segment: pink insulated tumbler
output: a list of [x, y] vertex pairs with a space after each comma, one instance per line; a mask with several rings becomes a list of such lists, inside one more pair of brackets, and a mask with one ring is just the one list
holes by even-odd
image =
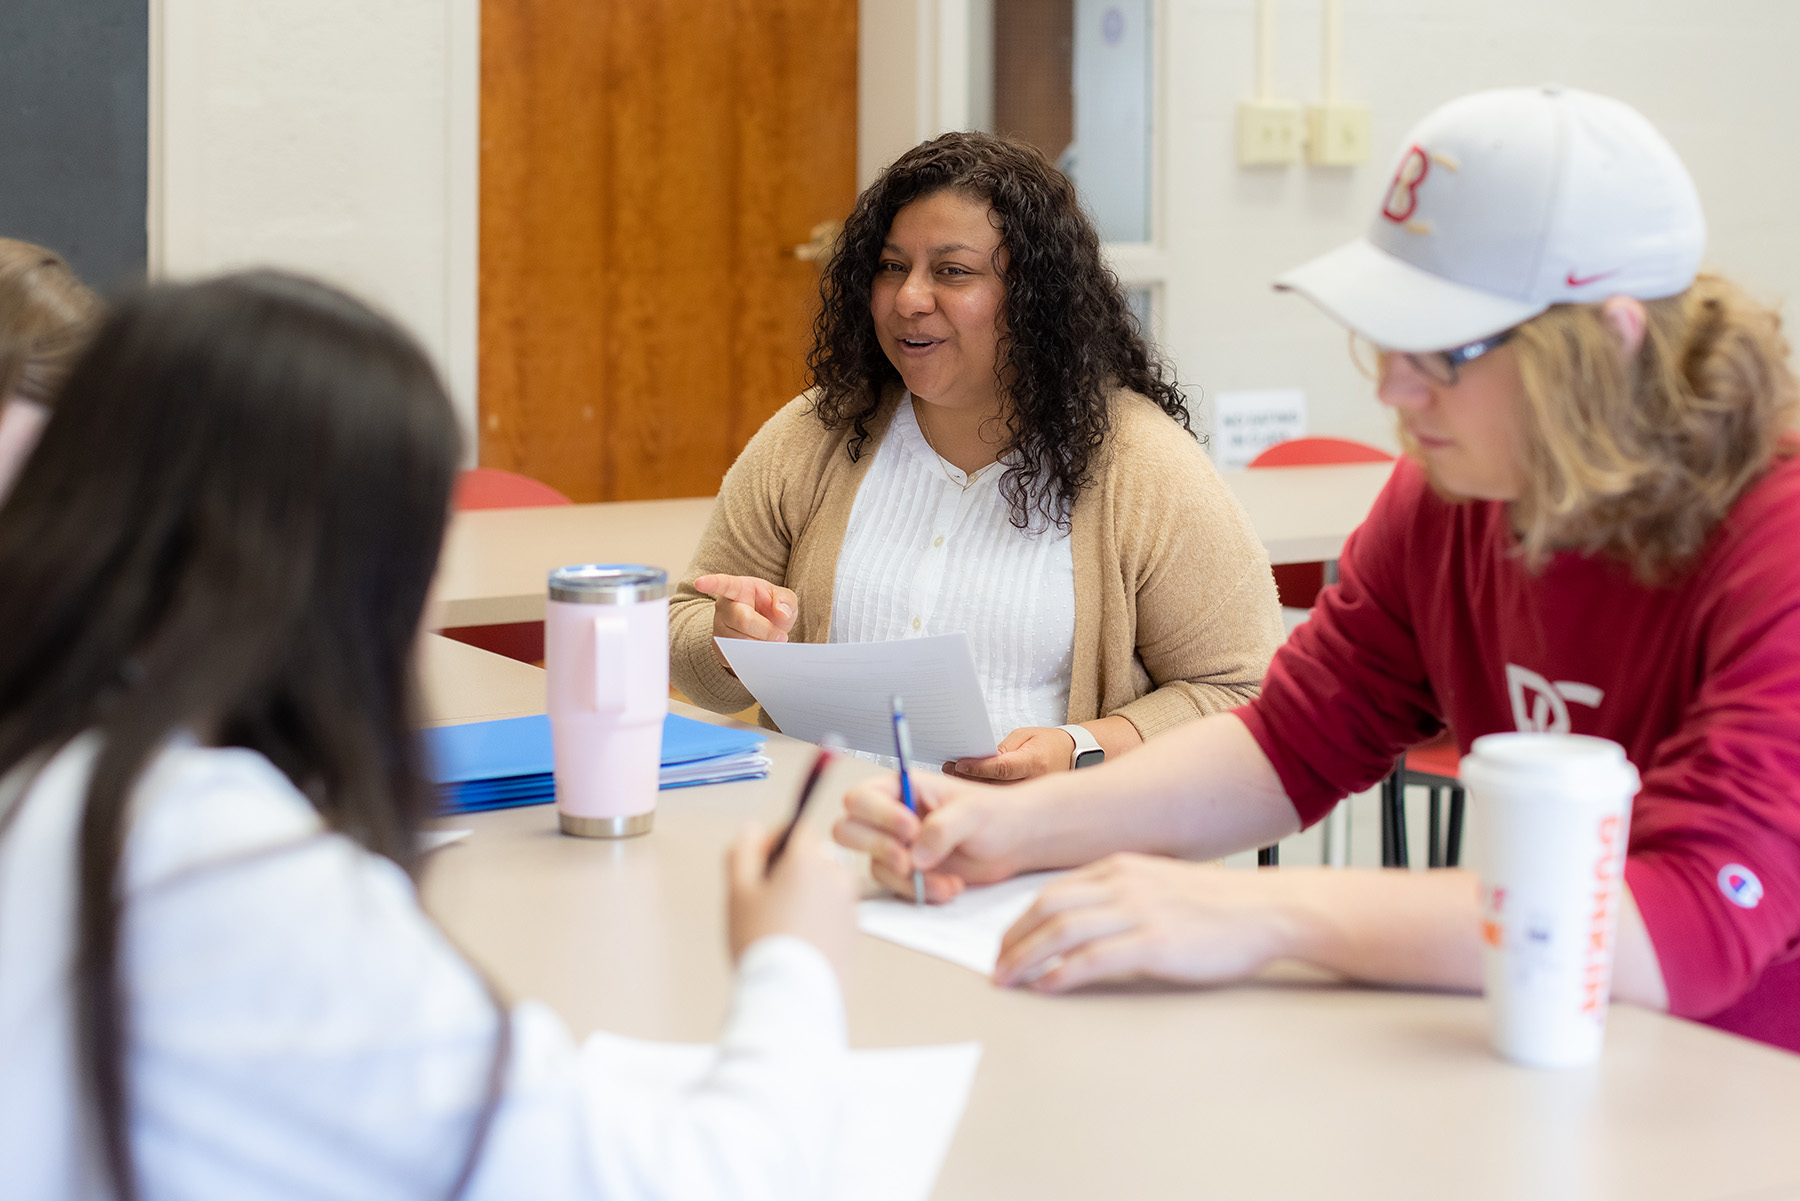
[[658, 784], [662, 730], [668, 707], [669, 675], [667, 573], [659, 567], [597, 564], [566, 567], [550, 573], [546, 614], [546, 652], [548, 707], [553, 739], [556, 804], [563, 833], [582, 837], [618, 838], [647, 833], [652, 827]]

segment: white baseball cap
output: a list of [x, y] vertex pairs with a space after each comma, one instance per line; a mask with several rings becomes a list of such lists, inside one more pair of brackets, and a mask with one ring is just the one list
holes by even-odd
[[1418, 352], [1453, 348], [1508, 329], [1559, 303], [1593, 303], [1619, 293], [1647, 300], [1677, 294], [1693, 284], [1705, 248], [1705, 225], [1694, 183], [1672, 147], [1641, 113], [1620, 101], [1572, 89], [1548, 87], [1483, 91], [1444, 104], [1414, 128], [1399, 156], [1367, 236], [1281, 275], [1274, 287], [1299, 292], [1356, 332], [1387, 349]]

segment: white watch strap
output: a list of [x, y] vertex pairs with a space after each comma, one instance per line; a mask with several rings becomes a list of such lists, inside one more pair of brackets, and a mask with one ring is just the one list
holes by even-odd
[[1077, 763], [1082, 755], [1098, 751], [1104, 757], [1104, 750], [1092, 733], [1080, 724], [1070, 724], [1057, 727], [1071, 735], [1075, 744], [1071, 760], [1072, 768]]

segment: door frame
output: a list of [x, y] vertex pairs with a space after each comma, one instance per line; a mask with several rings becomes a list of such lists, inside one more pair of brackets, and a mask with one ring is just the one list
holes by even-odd
[[[858, 187], [866, 187], [884, 165], [910, 146], [943, 132], [969, 128], [980, 101], [969, 86], [975, 61], [992, 53], [976, 22], [991, 19], [991, 0], [859, 0], [858, 143]], [[1173, 282], [1166, 237], [1165, 181], [1169, 151], [1167, 54], [1170, 0], [1152, 0], [1153, 26], [1151, 125], [1151, 239], [1143, 243], [1105, 243], [1102, 252], [1125, 288], [1150, 290], [1153, 339], [1162, 340], [1166, 295]]]

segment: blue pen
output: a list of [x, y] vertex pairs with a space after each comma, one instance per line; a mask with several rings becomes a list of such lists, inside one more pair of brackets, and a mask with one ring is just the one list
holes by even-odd
[[[911, 755], [910, 735], [900, 695], [891, 697], [893, 723], [897, 757], [899, 761], [899, 780], [901, 799], [907, 808], [916, 815], [919, 811], [913, 796], [907, 762]], [[912, 874], [915, 903], [922, 905], [926, 902], [923, 874], [916, 868]]]

